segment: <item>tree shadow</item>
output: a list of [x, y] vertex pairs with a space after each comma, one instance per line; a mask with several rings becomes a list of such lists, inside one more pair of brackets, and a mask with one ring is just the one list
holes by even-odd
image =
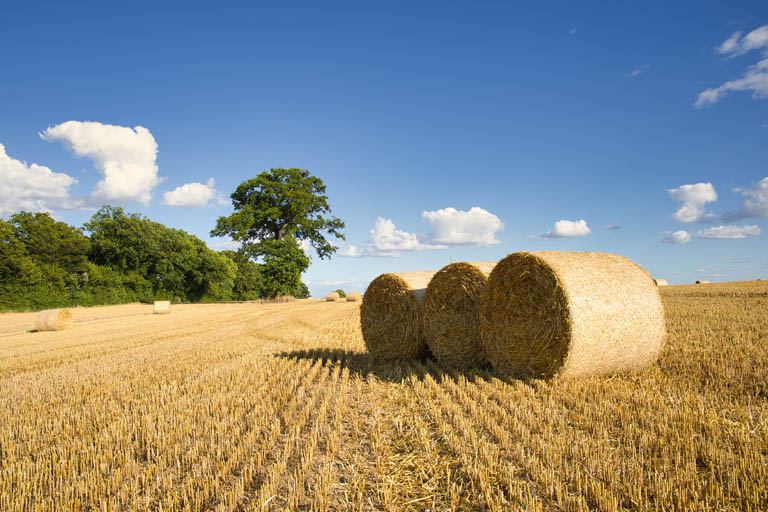
[[498, 380], [510, 384], [517, 382], [530, 383], [528, 379], [523, 379], [497, 373], [490, 366], [470, 368], [443, 367], [432, 357], [410, 360], [379, 361], [366, 352], [360, 352], [342, 349], [316, 348], [278, 353], [277, 356], [291, 359], [321, 361], [324, 366], [339, 366], [343, 369], [347, 368], [351, 375], [356, 375], [363, 378], [373, 376], [381, 380], [391, 382], [401, 382], [407, 379], [414, 379], [422, 380], [428, 375], [438, 381], [450, 379], [455, 381], [463, 377], [470, 381], [481, 380], [485, 381]]

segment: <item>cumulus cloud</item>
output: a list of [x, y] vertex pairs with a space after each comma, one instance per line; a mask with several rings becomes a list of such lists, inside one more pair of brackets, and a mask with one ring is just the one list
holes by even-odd
[[411, 233], [397, 229], [393, 221], [379, 216], [376, 221], [374, 229], [370, 231], [370, 236], [368, 241], [363, 244], [362, 255], [367, 256], [399, 257], [401, 252], [420, 251], [432, 249], [444, 249], [448, 247], [447, 245], [438, 245], [422, 242], [418, 234]]
[[434, 244], [461, 245], [486, 246], [501, 243], [495, 238], [495, 233], [503, 229], [503, 223], [497, 216], [479, 207], [474, 207], [467, 211], [462, 211], [449, 207], [433, 211], [422, 211], [422, 218], [426, 220], [429, 225], [428, 239]]
[[217, 192], [215, 188], [215, 181], [211, 177], [206, 184], [195, 182], [186, 184], [178, 187], [171, 191], [165, 192], [163, 196], [163, 203], [170, 206], [175, 206], [191, 208], [202, 207], [208, 204], [210, 200], [215, 200], [220, 204], [226, 204], [226, 201]]
[[686, 184], [674, 189], [667, 189], [667, 193], [671, 199], [682, 202], [681, 206], [673, 215], [674, 219], [680, 222], [688, 223], [699, 222], [708, 222], [714, 220], [715, 215], [704, 210], [705, 204], [717, 202], [717, 195], [712, 183], [697, 183], [695, 184]]
[[672, 232], [667, 232], [664, 234], [668, 235], [662, 239], [662, 243], [679, 244], [686, 244], [691, 241], [691, 237], [688, 232], [683, 230]]
[[696, 238], [713, 239], [743, 239], [748, 237], [746, 236], [758, 236], [761, 232], [759, 227], [755, 225], [745, 225], [743, 226], [715, 226], [704, 230], [700, 230], [695, 233]]
[[93, 193], [94, 197], [107, 200], [122, 200], [135, 201], [148, 205], [151, 198], [151, 192], [162, 180], [158, 175], [158, 167], [156, 163], [157, 143], [148, 129], [138, 126], [134, 128], [91, 122], [68, 121], [49, 128], [39, 134], [42, 139], [49, 142], [59, 142], [78, 156], [90, 159], [103, 178], [96, 186]]
[[583, 220], [576, 221], [560, 220], [555, 223], [554, 227], [539, 237], [545, 239], [554, 239], [574, 237], [582, 237], [591, 233], [591, 228], [587, 226], [587, 221]]
[[359, 246], [347, 244], [340, 247], [338, 255], [348, 257], [380, 256], [385, 257], [399, 257], [402, 252], [408, 252], [445, 249], [456, 246], [487, 246], [500, 243], [494, 235], [503, 228], [503, 223], [497, 216], [480, 207], [473, 207], [468, 212], [449, 207], [443, 209], [422, 212], [422, 218], [429, 226], [426, 234], [412, 233], [397, 229], [393, 220], [378, 216], [374, 228], [370, 232], [368, 240]]
[[357, 258], [364, 256], [358, 246], [349, 244], [341, 247], [338, 251], [338, 255], [345, 257]]
[[699, 94], [694, 106], [698, 108], [715, 103], [721, 99], [731, 91], [752, 91], [752, 98], [757, 99], [768, 98], [768, 25], [765, 25], [741, 37], [741, 32], [736, 32], [717, 48], [717, 52], [733, 57], [745, 54], [753, 50], [762, 50], [763, 58], [754, 65], [748, 67], [744, 75], [740, 78], [728, 81], [718, 87], [705, 90]]
[[749, 218], [768, 218], [768, 176], [764, 178], [749, 188], [737, 188], [733, 190], [747, 197], [743, 202], [739, 210], [727, 212], [723, 217], [726, 222]]
[[74, 199], [70, 196], [70, 187], [77, 183], [76, 179], [66, 174], [53, 172], [50, 168], [34, 163], [30, 164], [13, 158], [7, 155], [4, 145], [0, 144], [0, 218], [21, 210], [32, 211], [44, 211], [48, 212], [57, 209], [73, 209], [82, 206], [82, 200]]

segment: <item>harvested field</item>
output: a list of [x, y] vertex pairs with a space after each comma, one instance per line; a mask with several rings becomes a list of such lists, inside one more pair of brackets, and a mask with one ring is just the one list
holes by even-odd
[[640, 373], [549, 382], [502, 379], [489, 370], [447, 371], [432, 361], [376, 363], [366, 352], [360, 331], [359, 304], [306, 301], [278, 304], [174, 305], [172, 315], [153, 315], [151, 304], [71, 309], [75, 326], [68, 331], [32, 333], [36, 313], [0, 314], [0, 510], [392, 510], [768, 510], [768, 281], [662, 287], [669, 338], [658, 363]]

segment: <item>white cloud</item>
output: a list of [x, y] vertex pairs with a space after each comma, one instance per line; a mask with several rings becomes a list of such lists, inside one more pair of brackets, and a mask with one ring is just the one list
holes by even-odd
[[753, 99], [763, 99], [768, 98], [768, 58], [760, 61], [755, 65], [749, 67], [743, 77], [739, 79], [729, 81], [716, 88], [708, 89], [700, 93], [697, 100], [694, 104], [695, 107], [699, 108], [716, 102], [723, 98], [729, 91], [753, 91], [752, 95]]
[[753, 50], [768, 49], [768, 24], [751, 31], [741, 39], [741, 32], [736, 32], [733, 34], [717, 48], [717, 52], [723, 54], [731, 54], [732, 56], [741, 55]]
[[738, 188], [733, 190], [742, 194], [747, 197], [743, 202], [739, 210], [728, 212], [723, 216], [726, 222], [748, 218], [768, 218], [768, 176], [764, 178], [752, 186], [746, 189]]
[[759, 227], [755, 225], [746, 225], [744, 226], [715, 226], [704, 230], [700, 230], [695, 233], [696, 238], [715, 239], [743, 239], [748, 237], [746, 236], [758, 236], [761, 232]]
[[641, 74], [651, 67], [649, 63], [638, 68], [627, 74], [627, 78], [632, 78], [637, 76]]
[[31, 211], [44, 211], [49, 212], [56, 209], [73, 209], [81, 206], [83, 201], [71, 198], [69, 190], [71, 186], [77, 183], [76, 179], [64, 173], [56, 173], [47, 167], [33, 163], [29, 165], [25, 162], [14, 159], [6, 154], [5, 146], [0, 143], [0, 217], [8, 215], [22, 210]]
[[577, 31], [577, 29], [576, 28], [572, 28], [569, 32], [570, 35], [574, 35]]
[[572, 237], [582, 237], [591, 233], [591, 228], [589, 228], [586, 221], [582, 219], [583, 220], [576, 221], [560, 220], [556, 222], [553, 228], [540, 236], [540, 238], [549, 239], [554, 239]]
[[68, 121], [50, 128], [39, 134], [42, 139], [49, 142], [59, 141], [77, 155], [92, 160], [97, 170], [104, 176], [96, 186], [93, 194], [96, 198], [108, 200], [126, 200], [137, 201], [146, 205], [150, 203], [152, 189], [162, 181], [158, 174], [158, 168], [156, 164], [157, 144], [149, 130], [138, 125], [134, 128], [91, 122]]
[[163, 203], [170, 206], [177, 206], [191, 208], [198, 207], [202, 207], [208, 204], [208, 202], [214, 199], [221, 204], [226, 204], [226, 201], [216, 192], [214, 179], [210, 178], [206, 184], [195, 182], [186, 184], [178, 187], [171, 191], [165, 192], [163, 196]]
[[717, 48], [717, 52], [732, 57], [742, 55], [753, 50], [762, 50], [763, 59], [756, 64], [749, 67], [742, 78], [728, 81], [718, 87], [705, 90], [699, 94], [694, 106], [698, 108], [715, 103], [721, 99], [730, 91], [752, 91], [752, 98], [757, 99], [768, 98], [768, 25], [764, 25], [742, 37], [740, 32], [736, 32]]
[[349, 257], [353, 258], [362, 257], [363, 255], [358, 246], [349, 244], [343, 246], [339, 249], [338, 254], [343, 257]]
[[711, 221], [715, 218], [714, 214], [705, 212], [704, 207], [707, 203], [717, 202], [717, 195], [712, 183], [697, 183], [695, 184], [686, 184], [674, 189], [667, 189], [667, 193], [671, 199], [682, 202], [680, 208], [675, 212], [673, 216], [675, 220], [686, 223]]
[[679, 244], [686, 244], [691, 241], [691, 237], [688, 232], [683, 230], [672, 232], [666, 232], [667, 236], [662, 239], [662, 243]]
[[426, 220], [429, 225], [429, 231], [427, 236], [430, 242], [438, 244], [457, 245], [487, 246], [500, 243], [495, 237], [495, 233], [503, 229], [503, 223], [497, 216], [479, 207], [474, 207], [467, 211], [462, 211], [449, 207], [433, 211], [422, 211], [422, 218]]
[[449, 207], [443, 209], [422, 212], [422, 217], [428, 224], [428, 234], [412, 233], [396, 229], [393, 220], [382, 217], [378, 217], [367, 241], [360, 246], [348, 244], [340, 247], [338, 254], [345, 257], [361, 257], [368, 256], [399, 257], [402, 252], [446, 249], [455, 246], [487, 246], [500, 243], [495, 237], [495, 233], [503, 229], [503, 223], [497, 216], [479, 207], [474, 207], [466, 212]]
[[448, 247], [447, 245], [437, 245], [421, 242], [419, 235], [396, 229], [396, 227], [392, 220], [381, 217], [377, 217], [374, 229], [370, 231], [370, 236], [368, 241], [363, 244], [363, 248], [362, 255], [367, 256], [399, 257], [401, 252], [420, 251], [434, 249], [444, 249]]

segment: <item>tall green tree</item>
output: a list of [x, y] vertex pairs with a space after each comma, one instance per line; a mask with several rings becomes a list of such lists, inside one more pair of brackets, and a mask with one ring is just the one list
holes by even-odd
[[326, 193], [326, 187], [321, 179], [311, 175], [307, 170], [275, 168], [261, 173], [255, 178], [242, 182], [231, 195], [235, 212], [227, 217], [220, 217], [217, 221], [216, 228], [211, 231], [211, 236], [228, 236], [241, 243], [248, 253], [254, 256], [274, 254], [275, 246], [267, 241], [284, 241], [288, 236], [299, 242], [308, 241], [321, 259], [330, 258], [337, 248], [325, 238], [330, 235], [343, 240], [345, 236], [340, 232], [346, 225], [339, 218], [328, 216], [331, 212]]
[[332, 216], [325, 185], [321, 179], [311, 175], [307, 170], [274, 168], [240, 184], [231, 195], [234, 211], [232, 215], [218, 218], [215, 229], [211, 231], [211, 236], [228, 236], [241, 243], [241, 252], [249, 257], [263, 260], [261, 272], [264, 290], [266, 296], [306, 294], [306, 287], [302, 288], [301, 275], [309, 266], [310, 261], [299, 244], [307, 241], [321, 259], [329, 259], [338, 248], [328, 240], [331, 236], [344, 240], [341, 230], [346, 226], [342, 220]]

